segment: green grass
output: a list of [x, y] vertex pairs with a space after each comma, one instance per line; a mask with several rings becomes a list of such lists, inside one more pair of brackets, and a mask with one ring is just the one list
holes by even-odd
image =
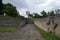
[[[17, 30], [19, 28], [15, 27], [4, 27], [6, 26], [2, 27], [0, 25], [0, 32], [13, 32]], [[1, 15], [0, 14], [0, 19], [6, 20], [12, 18], [14, 18], [9, 16], [5, 15], [7, 16]]]
[[37, 29], [42, 35], [46, 40], [60, 40], [60, 37], [57, 36], [53, 34], [46, 32], [40, 28], [37, 28]]
[[0, 32], [13, 32], [17, 30], [19, 28], [13, 27], [0, 27]]

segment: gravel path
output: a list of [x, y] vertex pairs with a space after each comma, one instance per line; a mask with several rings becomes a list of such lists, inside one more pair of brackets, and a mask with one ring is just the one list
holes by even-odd
[[35, 29], [36, 27], [32, 24], [26, 24], [24, 27], [19, 30], [15, 32], [7, 33], [9, 32], [4, 33], [0, 33], [0, 40], [44, 40], [44, 39], [39, 32]]

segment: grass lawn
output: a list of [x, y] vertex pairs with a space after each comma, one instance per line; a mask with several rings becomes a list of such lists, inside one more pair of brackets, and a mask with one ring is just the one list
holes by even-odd
[[46, 32], [40, 28], [36, 28], [42, 35], [46, 40], [60, 40], [60, 37], [57, 36], [53, 34]]
[[0, 32], [13, 32], [17, 30], [19, 28], [13, 27], [0, 27]]

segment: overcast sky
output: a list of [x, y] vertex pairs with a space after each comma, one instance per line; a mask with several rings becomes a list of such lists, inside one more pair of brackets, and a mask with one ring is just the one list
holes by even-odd
[[26, 16], [26, 12], [25, 11], [35, 12], [39, 14], [42, 10], [43, 10], [47, 11], [56, 9], [60, 8], [60, 0], [3, 0], [3, 3], [10, 3], [17, 7], [17, 9], [21, 15]]

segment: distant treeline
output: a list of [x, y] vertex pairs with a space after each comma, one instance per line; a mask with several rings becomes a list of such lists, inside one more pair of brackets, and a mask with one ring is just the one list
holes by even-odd
[[[42, 12], [39, 13], [43, 15], [40, 15], [38, 13], [33, 13], [31, 14], [29, 13], [29, 11], [26, 12], [28, 14], [29, 17], [33, 17], [33, 18], [44, 18], [44, 17], [48, 17], [48, 16], [60, 16], [60, 9], [55, 9], [56, 10], [48, 11], [48, 12], [45, 12], [44, 10]], [[28, 13], [29, 13], [29, 14]]]

